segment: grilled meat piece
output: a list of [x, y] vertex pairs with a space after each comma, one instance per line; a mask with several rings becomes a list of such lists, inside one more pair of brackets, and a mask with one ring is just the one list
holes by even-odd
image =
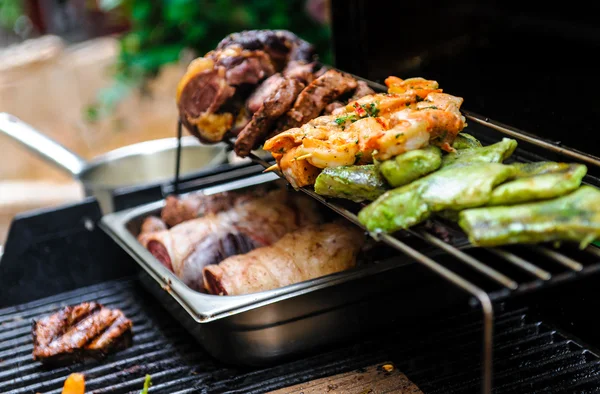
[[98, 357], [120, 348], [128, 346], [131, 342], [131, 333], [132, 323], [120, 310], [107, 308], [95, 301], [74, 306], [68, 306], [52, 315], [43, 318], [33, 323], [32, 331], [34, 344], [33, 359], [46, 363], [58, 363], [79, 361], [87, 357]]
[[149, 216], [144, 220], [142, 224], [140, 233], [151, 233], [167, 229], [167, 225], [164, 221], [157, 217], [153, 216]]
[[285, 77], [297, 79], [298, 80], [306, 85], [310, 84], [316, 77], [314, 73], [316, 64], [315, 62], [307, 63], [303, 61], [298, 61], [290, 61], [282, 72]]
[[252, 113], [258, 111], [261, 106], [269, 96], [273, 95], [277, 90], [281, 88], [282, 81], [287, 78], [295, 79], [304, 84], [307, 85], [314, 80], [314, 76], [313, 71], [315, 63], [307, 63], [300, 61], [291, 61], [281, 73], [277, 73], [264, 80], [250, 95], [246, 102], [246, 108]]
[[247, 51], [236, 48], [213, 52], [208, 55], [215, 58], [217, 67], [223, 66], [226, 70], [225, 75], [226, 82], [232, 86], [238, 86], [244, 84], [250, 84], [255, 85], [265, 78], [275, 73], [275, 68], [268, 55], [263, 51]]
[[366, 82], [358, 79], [357, 83], [357, 87], [354, 91], [352, 97], [347, 102], [351, 102], [359, 99], [365, 96], [370, 94], [374, 94], [375, 92], [374, 90], [370, 88]]
[[323, 115], [329, 115], [333, 113], [333, 111], [337, 109], [338, 108], [344, 107], [346, 104], [341, 101], [334, 101], [326, 106], [323, 112]]
[[210, 264], [215, 264], [232, 255], [248, 252], [254, 248], [272, 244], [288, 232], [307, 224], [320, 222], [320, 218], [314, 201], [300, 194], [289, 193], [282, 189], [269, 192], [265, 196], [236, 201], [234, 208], [180, 223], [166, 231], [143, 235], [137, 239], [166, 267], [172, 271], [190, 287], [197, 290], [203, 290], [202, 268]]
[[249, 30], [230, 34], [226, 37], [218, 44], [216, 49], [219, 50], [237, 45], [246, 50], [262, 50], [266, 52], [274, 62], [281, 64], [281, 68], [290, 60], [300, 60], [308, 62], [312, 61], [315, 55], [315, 51], [313, 46], [307, 42], [301, 39], [291, 32], [283, 30]]
[[355, 226], [339, 223], [328, 223], [320, 225], [310, 225], [284, 235], [281, 239], [271, 245], [256, 249], [246, 254], [229, 257], [217, 265], [206, 266], [203, 273], [206, 288], [211, 294], [222, 295], [235, 295], [253, 293], [277, 288], [349, 269], [356, 265], [356, 258], [365, 241], [364, 233]]
[[181, 121], [189, 131], [204, 143], [213, 143], [221, 141], [230, 130], [240, 131], [245, 123], [238, 118], [244, 118], [242, 110], [244, 102], [249, 92], [248, 87], [255, 85], [277, 72], [281, 72], [290, 60], [297, 61], [304, 64], [312, 62], [315, 55], [313, 47], [290, 32], [282, 31], [253, 30], [232, 34], [220, 42], [216, 49], [193, 61], [178, 85], [177, 102]]
[[257, 112], [268, 97], [275, 93], [280, 87], [285, 79], [281, 73], [276, 73], [271, 76], [263, 81], [250, 95], [246, 102], [246, 108], [252, 113]]
[[274, 132], [271, 137], [283, 131], [300, 126], [313, 119], [319, 116], [326, 106], [345, 93], [357, 88], [357, 81], [352, 77], [334, 70], [329, 70], [309, 84], [299, 95], [294, 104], [293, 108], [288, 111], [278, 122]]
[[256, 187], [252, 189], [244, 191], [234, 191], [224, 192], [212, 195], [206, 195], [202, 193], [193, 193], [183, 197], [178, 197], [173, 195], [167, 196], [165, 206], [162, 210], [161, 215], [162, 220], [168, 227], [172, 227], [185, 221], [197, 218], [212, 213], [216, 213], [230, 209], [237, 203], [264, 195], [268, 189], [261, 187]]
[[343, 107], [350, 103], [359, 99], [365, 96], [376, 93], [368, 85], [367, 83], [361, 80], [357, 80], [357, 86], [349, 98], [345, 98], [344, 95], [337, 100], [326, 106], [323, 112], [324, 115], [332, 114], [335, 109]]
[[214, 62], [210, 59], [200, 58], [193, 61], [188, 67], [186, 73], [179, 84], [177, 96], [177, 103], [181, 121], [188, 131], [205, 143], [212, 143], [221, 141], [224, 136], [234, 123], [235, 115], [231, 112], [217, 113], [221, 106], [235, 94], [235, 88], [229, 85], [225, 79], [226, 68], [222, 67], [214, 67]]
[[277, 119], [288, 111], [292, 106], [301, 90], [304, 88], [304, 84], [295, 79], [283, 77], [279, 82], [277, 87], [266, 99], [255, 113], [250, 121], [237, 137], [234, 148], [237, 155], [241, 157], [246, 157], [254, 149], [258, 147], [271, 130], [271, 126], [275, 123]]

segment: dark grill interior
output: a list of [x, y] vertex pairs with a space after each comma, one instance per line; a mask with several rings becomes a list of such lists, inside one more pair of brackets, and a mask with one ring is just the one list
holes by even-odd
[[[359, 343], [327, 350], [323, 353], [280, 364], [270, 368], [253, 370], [225, 366], [207, 356], [178, 323], [145, 292], [135, 279], [111, 281], [0, 310], [0, 385], [3, 393], [60, 393], [64, 380], [69, 373], [83, 371], [86, 376], [86, 393], [140, 393], [145, 374], [152, 374], [153, 385], [150, 393], [261, 393], [318, 378], [358, 369], [384, 361], [392, 361], [426, 393], [474, 393], [480, 386], [479, 358], [480, 350], [480, 312], [474, 311], [457, 314], [450, 318], [439, 318], [403, 329], [401, 324], [387, 331], [369, 335]], [[559, 391], [568, 388], [579, 393], [600, 393], [600, 361], [596, 355], [557, 330], [536, 318], [527, 308], [508, 308], [502, 303], [496, 306], [495, 343], [495, 393]], [[134, 322], [134, 345], [101, 361], [45, 370], [40, 363], [32, 361], [31, 321], [54, 311], [63, 305], [74, 304], [88, 300], [97, 300], [108, 306], [122, 309]]]

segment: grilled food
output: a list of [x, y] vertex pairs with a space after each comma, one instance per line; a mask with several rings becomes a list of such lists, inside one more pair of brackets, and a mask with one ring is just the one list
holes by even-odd
[[131, 343], [131, 335], [132, 323], [119, 309], [109, 309], [96, 302], [89, 302], [78, 305], [66, 307], [54, 314], [34, 322], [32, 330], [34, 343], [33, 358], [45, 363], [59, 363], [77, 361], [87, 357], [97, 357], [102, 356], [112, 351], [126, 347]]
[[431, 213], [447, 210], [458, 210], [485, 205], [489, 202], [493, 188], [516, 174], [516, 169], [508, 165], [499, 164], [511, 155], [516, 146], [516, 140], [505, 139], [501, 142], [482, 148], [469, 149], [468, 152], [480, 152], [480, 155], [456, 152], [448, 155], [454, 155], [454, 159], [445, 161], [445, 166], [439, 170], [399, 188], [388, 191], [372, 203], [360, 211], [358, 216], [361, 223], [370, 231], [381, 231], [390, 233], [401, 229], [405, 229], [417, 224], [430, 217]]
[[236, 203], [249, 199], [265, 195], [268, 189], [261, 187], [255, 187], [250, 190], [246, 190], [242, 192], [236, 191], [224, 192], [212, 195], [206, 195], [200, 192], [192, 193], [182, 197], [171, 195], [165, 199], [165, 205], [161, 212], [161, 219], [168, 227], [172, 227], [185, 221], [200, 217], [210, 213], [215, 213], [232, 208]]
[[493, 190], [491, 198], [487, 205], [508, 205], [525, 202], [549, 199], [563, 195], [575, 190], [579, 187], [583, 178], [587, 172], [587, 168], [585, 165], [564, 163], [548, 162], [535, 162], [533, 163], [517, 163], [512, 165], [517, 171], [514, 180], [504, 183]]
[[348, 199], [357, 202], [374, 200], [385, 192], [389, 187], [374, 165], [362, 165], [360, 166], [344, 166], [327, 168], [320, 173], [315, 182], [314, 188], [316, 193], [323, 196]]
[[459, 225], [468, 234], [471, 244], [482, 246], [493, 246], [516, 243], [533, 243], [549, 241], [572, 241], [579, 242], [582, 248], [600, 237], [600, 190], [590, 186], [582, 186], [577, 190], [564, 196], [546, 201], [522, 204], [506, 207], [492, 207], [478, 208], [465, 210], [459, 213]]
[[278, 120], [275, 132], [276, 134], [294, 127], [298, 127], [319, 116], [326, 106], [345, 93], [350, 92], [356, 89], [358, 85], [356, 80], [350, 76], [335, 70], [329, 70], [309, 84], [298, 96], [292, 108], [287, 112], [285, 116]]
[[209, 293], [219, 295], [235, 295], [253, 293], [277, 288], [349, 269], [356, 265], [356, 258], [365, 241], [365, 236], [360, 229], [340, 223], [325, 223], [327, 224], [306, 226], [287, 234], [272, 245], [256, 249], [246, 254], [229, 257], [217, 265], [211, 265], [204, 268], [204, 284]]
[[[239, 119], [248, 86], [255, 85], [274, 74], [283, 70], [290, 60], [301, 66], [313, 62], [314, 50], [311, 45], [289, 32], [281, 31], [253, 30], [229, 35], [219, 43], [216, 49], [193, 61], [179, 83], [177, 91], [177, 101], [181, 120], [188, 130], [202, 141], [209, 143], [221, 141], [227, 132], [231, 130]], [[245, 122], [241, 121], [238, 127], [242, 128]]]
[[434, 146], [428, 146], [428, 147], [407, 152], [399, 155], [391, 159], [379, 163], [377, 169], [392, 187], [397, 187], [402, 186], [411, 182], [438, 169], [441, 165], [442, 156], [439, 148]]
[[305, 196], [280, 190], [274, 190], [261, 197], [240, 200], [230, 209], [214, 213], [209, 213], [201, 217], [181, 223], [167, 230], [148, 234], [140, 234], [139, 241], [166, 267], [172, 271], [190, 287], [200, 291], [203, 287], [202, 271], [205, 266], [218, 263], [229, 256], [248, 252], [256, 248], [272, 244], [285, 234], [302, 226], [319, 222], [320, 218], [314, 201]]
[[253, 115], [250, 121], [239, 134], [235, 142], [234, 148], [237, 155], [241, 157], [245, 157], [254, 149], [261, 145], [271, 128], [279, 118], [291, 109], [298, 95], [304, 87], [304, 84], [293, 78], [282, 77], [277, 82], [275, 88], [264, 100], [260, 106]]
[[334, 101], [326, 106], [323, 112], [323, 115], [330, 115], [338, 108], [344, 107], [352, 102], [357, 100], [365, 96], [376, 93], [375, 91], [369, 87], [365, 81], [358, 80], [356, 89], [353, 92], [349, 98], [346, 98], [347, 94], [340, 96], [339, 99]]
[[83, 374], [79, 373], [71, 373], [65, 381], [63, 387], [61, 394], [85, 394], [85, 378]]
[[[305, 182], [311, 178], [301, 176], [291, 179], [290, 175], [296, 171], [287, 171], [287, 164], [281, 159], [293, 149], [295, 161], [304, 160], [313, 167], [324, 168], [357, 164], [369, 164], [376, 160], [383, 161], [408, 151], [423, 148], [430, 144], [438, 146], [447, 151], [453, 151], [452, 144], [456, 136], [465, 127], [465, 121], [459, 110], [463, 98], [451, 96], [440, 92], [436, 89], [420, 89], [417, 85], [415, 89], [396, 94], [372, 94], [361, 98], [344, 107], [334, 110], [332, 115], [318, 117], [299, 127], [290, 129], [271, 138], [265, 142], [263, 148], [271, 152], [278, 161], [278, 166], [291, 184], [300, 187], [311, 184]], [[424, 81], [437, 87], [436, 81]]]
[[290, 32], [281, 30], [251, 30], [230, 35], [220, 42], [216, 49], [191, 62], [177, 89], [177, 101], [181, 121], [191, 133], [205, 143], [214, 143], [230, 137], [236, 137], [235, 150], [238, 156], [244, 157], [263, 143], [265, 139], [293, 127], [297, 127], [327, 111], [328, 106], [337, 100], [342, 107], [349, 97], [358, 98], [373, 92], [364, 82], [360, 83], [352, 76], [333, 70], [318, 69], [314, 48]]

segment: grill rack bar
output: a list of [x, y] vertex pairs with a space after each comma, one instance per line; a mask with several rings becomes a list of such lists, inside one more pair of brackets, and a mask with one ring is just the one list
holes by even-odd
[[594, 166], [600, 167], [600, 159], [588, 154], [569, 148], [559, 146], [557, 142], [553, 143], [539, 138], [521, 130], [516, 129], [498, 122], [492, 121], [488, 118], [465, 110], [460, 110], [466, 118], [480, 124], [493, 129], [509, 136], [532, 144], [559, 154], [564, 155], [576, 160], [581, 161]]

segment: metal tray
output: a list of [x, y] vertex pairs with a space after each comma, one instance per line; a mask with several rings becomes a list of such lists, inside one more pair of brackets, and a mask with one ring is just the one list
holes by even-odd
[[[391, 249], [383, 251], [383, 261], [368, 263], [354, 269], [259, 293], [235, 296], [215, 296], [190, 289], [176, 275], [166, 268], [136, 240], [144, 217], [158, 214], [164, 205], [164, 200], [105, 215], [99, 225], [137, 261], [142, 269], [141, 281], [178, 320], [186, 327], [209, 353], [225, 362], [248, 365], [261, 365], [356, 335], [395, 319], [414, 315], [424, 310], [423, 303], [439, 304], [439, 298], [428, 296], [436, 293], [432, 289], [441, 283], [431, 273]], [[200, 189], [204, 194], [213, 194], [281, 181], [275, 173], [259, 173], [242, 179]], [[414, 291], [415, 275], [428, 284]], [[407, 299], [406, 305], [396, 302], [393, 308], [387, 301], [393, 299]], [[404, 298], [398, 290], [399, 286], [407, 290]], [[430, 305], [425, 308], [429, 313], [436, 305]], [[413, 302], [416, 295], [422, 302]]]

